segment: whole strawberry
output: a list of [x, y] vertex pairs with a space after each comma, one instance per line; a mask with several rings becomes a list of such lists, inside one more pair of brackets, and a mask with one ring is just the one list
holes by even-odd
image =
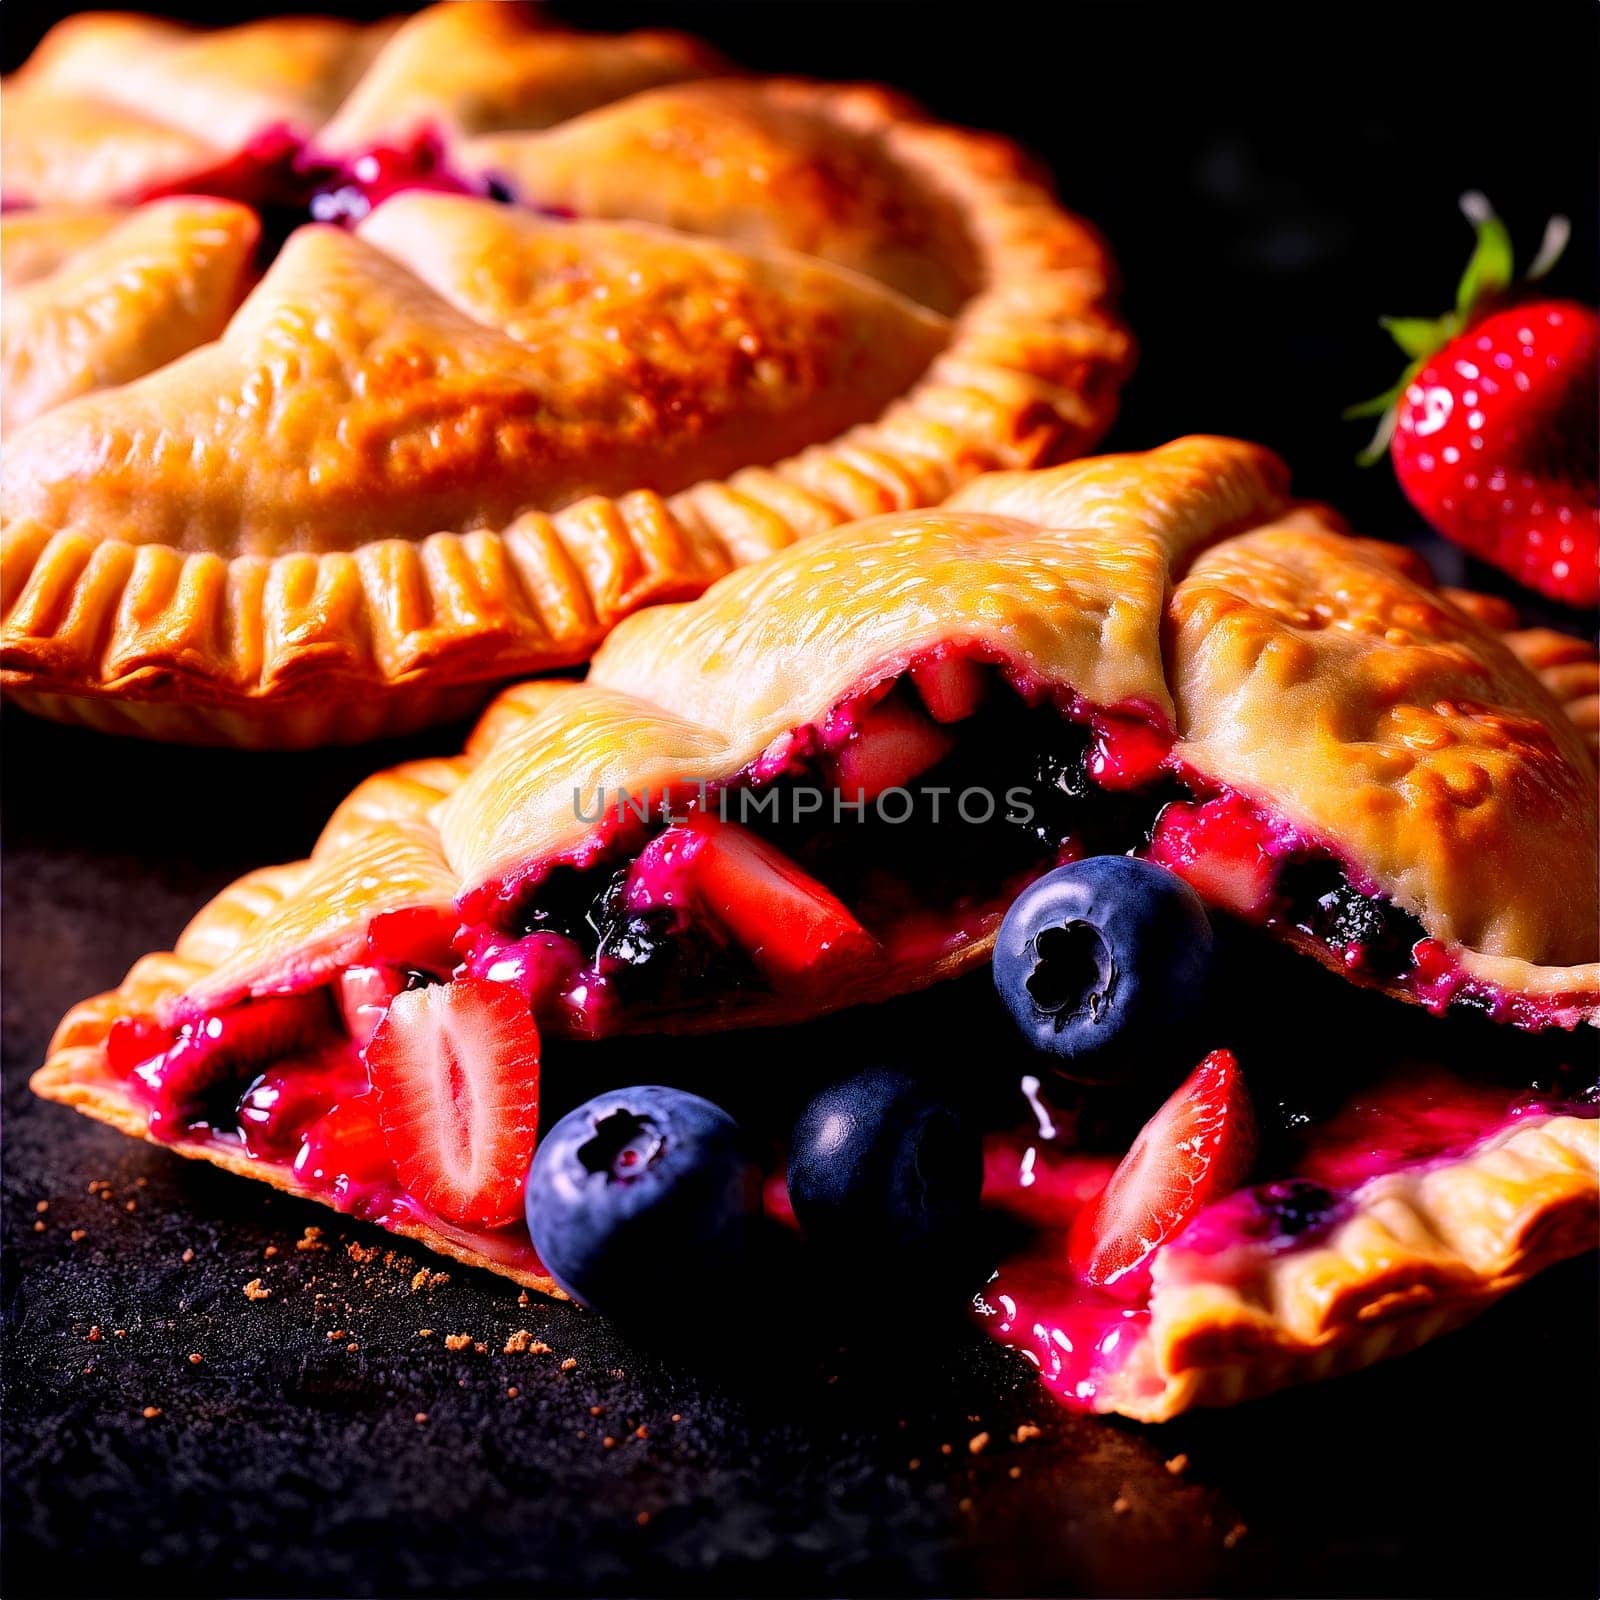
[[1461, 201], [1479, 236], [1453, 311], [1438, 319], [1390, 318], [1382, 322], [1412, 362], [1395, 389], [1348, 414], [1384, 413], [1384, 421], [1364, 460], [1376, 459], [1387, 443], [1401, 488], [1421, 515], [1441, 534], [1547, 596], [1579, 607], [1600, 602], [1600, 322], [1594, 310], [1576, 302], [1532, 297], [1526, 288], [1548, 271], [1566, 238], [1564, 219], [1556, 219], [1520, 292], [1513, 288], [1512, 248], [1505, 228], [1478, 194]]

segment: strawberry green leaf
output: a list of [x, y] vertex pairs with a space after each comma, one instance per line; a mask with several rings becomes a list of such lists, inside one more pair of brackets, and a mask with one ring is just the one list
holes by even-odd
[[1459, 331], [1459, 320], [1453, 313], [1439, 318], [1403, 317], [1379, 317], [1379, 323], [1391, 336], [1404, 355], [1413, 360], [1425, 358], [1443, 345]]
[[1472, 190], [1460, 198], [1461, 209], [1476, 230], [1477, 242], [1458, 286], [1455, 312], [1464, 326], [1484, 303], [1504, 293], [1514, 281], [1514, 263], [1512, 243], [1507, 230], [1481, 193]]

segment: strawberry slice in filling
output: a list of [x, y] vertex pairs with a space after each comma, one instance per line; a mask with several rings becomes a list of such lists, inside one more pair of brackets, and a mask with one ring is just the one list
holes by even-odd
[[[1138, 706], [1092, 707], [967, 650], [942, 648], [894, 666], [810, 726], [792, 729], [737, 774], [701, 788], [690, 774], [670, 804], [605, 826], [571, 856], [462, 896], [456, 918], [431, 909], [393, 911], [372, 919], [359, 960], [298, 993], [261, 994], [166, 1026], [148, 1017], [122, 1018], [107, 1037], [106, 1066], [149, 1111], [150, 1132], [161, 1138], [222, 1141], [361, 1215], [407, 1214], [488, 1235], [526, 1236], [515, 1199], [534, 1143], [542, 1043], [641, 1031], [685, 1032], [810, 1017], [863, 999], [883, 998], [982, 962], [1003, 913], [1024, 886], [1058, 864], [1095, 854], [1142, 853], [1186, 877], [1212, 906], [1316, 951], [1355, 978], [1406, 992], [1433, 1009], [1477, 1009], [1529, 1029], [1571, 1024], [1561, 1000], [1502, 995], [1463, 975], [1450, 950], [1326, 849], [1245, 797], [1188, 773], [1157, 717]], [[1076, 1245], [1088, 1280], [1137, 1282], [1140, 1226], [1104, 1226]], [[1147, 1181], [1129, 1179], [1098, 1206], [1125, 1219], [1172, 1212]], [[1187, 1178], [1191, 1199], [1222, 1179]]]

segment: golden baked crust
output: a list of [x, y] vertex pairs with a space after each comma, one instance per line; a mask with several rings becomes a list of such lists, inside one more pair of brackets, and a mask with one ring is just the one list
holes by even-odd
[[1381, 1174], [1354, 1191], [1331, 1235], [1295, 1249], [1238, 1247], [1224, 1259], [1185, 1249], [1182, 1234], [1154, 1256], [1149, 1327], [1127, 1365], [1106, 1381], [1095, 1407], [1147, 1421], [1162, 1421], [1192, 1407], [1235, 1404], [1293, 1384], [1339, 1375], [1409, 1351], [1462, 1323], [1547, 1267], [1600, 1245], [1600, 1121], [1556, 1114], [1514, 1120], [1468, 1153]]
[[255, 150], [267, 161], [310, 135], [332, 113], [393, 30], [391, 22], [364, 27], [328, 18], [291, 17], [258, 21], [216, 32], [198, 32], [147, 16], [82, 11], [55, 26], [24, 66], [4, 83], [6, 137], [0, 149], [0, 187], [9, 205], [94, 205], [142, 200], [162, 193], [197, 190], [228, 193], [254, 178], [248, 165], [231, 170]]
[[[124, 732], [254, 744], [304, 744], [413, 726], [506, 678], [584, 660], [617, 620], [644, 604], [696, 594], [719, 573], [845, 520], [935, 502], [975, 473], [1076, 455], [1105, 429], [1132, 347], [1109, 308], [1111, 269], [1105, 249], [1004, 142], [926, 123], [902, 100], [877, 90], [757, 79], [686, 84], [718, 67], [706, 50], [669, 34], [598, 38], [556, 30], [519, 7], [461, 5], [425, 11], [396, 30], [289, 21], [199, 36], [145, 19], [84, 16], [62, 25], [7, 87], [8, 196], [82, 208], [187, 182], [208, 192], [253, 192], [279, 133], [305, 161], [434, 141], [451, 171], [472, 182], [503, 179], [526, 204], [593, 220], [557, 221], [471, 197], [402, 193], [349, 234], [299, 230], [224, 329], [211, 317], [161, 318], [153, 292], [115, 318], [120, 363], [80, 352], [66, 375], [17, 394], [5, 465], [0, 680], [17, 704]], [[118, 247], [80, 210], [53, 243], [21, 212], [15, 234], [36, 320], [73, 322], [76, 258]], [[172, 254], [151, 270], [171, 283], [187, 268]]]
[[248, 286], [259, 229], [254, 212], [233, 202], [178, 197], [131, 210], [106, 231], [99, 231], [103, 214], [11, 214], [0, 218], [0, 260], [11, 254], [16, 224], [26, 228], [22, 283], [8, 283], [0, 314], [0, 427], [8, 432], [74, 397], [134, 380], [221, 334]]
[[1349, 539], [1315, 512], [1303, 511], [1198, 554], [1173, 596], [1173, 687], [1186, 766], [1248, 795], [1268, 797], [1275, 812], [1330, 841], [1434, 936], [1490, 957], [1518, 958], [1534, 966], [1566, 966], [1594, 959], [1599, 911], [1591, 877], [1573, 866], [1599, 859], [1593, 763], [1574, 723], [1551, 713], [1550, 694], [1519, 662], [1390, 546]]
[[[973, 483], [955, 506], [843, 528], [722, 580], [698, 602], [649, 610], [615, 630], [583, 684], [531, 682], [504, 692], [456, 758], [408, 763], [367, 780], [335, 811], [308, 861], [250, 874], [202, 909], [170, 953], [145, 957], [117, 991], [82, 1003], [63, 1020], [34, 1088], [137, 1135], [148, 1132], [145, 1114], [106, 1066], [106, 1035], [118, 1017], [165, 1016], [325, 980], [364, 951], [366, 926], [381, 911], [422, 907], [449, 917], [507, 871], [569, 851], [582, 838], [571, 790], [600, 783], [656, 792], [669, 780], [736, 773], [781, 735], [938, 643], [1013, 662], [1100, 707], [1136, 705], [1176, 726], [1184, 766], [1215, 781], [1252, 781], [1275, 808], [1317, 827], [1385, 892], [1426, 885], [1425, 925], [1483, 928], [1504, 967], [1567, 948], [1580, 923], [1570, 896], [1546, 907], [1548, 864], [1563, 851], [1573, 882], [1593, 880], [1595, 783], [1589, 753], [1558, 703], [1492, 630], [1514, 619], [1493, 603], [1431, 589], [1405, 554], [1344, 536], [1330, 514], [1288, 504], [1283, 466], [1256, 446], [1204, 438], [1029, 474], [1000, 474]], [[1517, 1118], [1473, 1150], [1372, 1178], [1343, 1203], [1336, 1228], [1302, 1244], [1242, 1247], [1224, 1262], [1174, 1240], [1156, 1259], [1148, 1336], [1099, 1393], [1104, 1408], [1151, 1420], [1358, 1366], [1413, 1346], [1458, 1323], [1550, 1263], [1592, 1245], [1599, 1206], [1594, 1121], [1544, 1113]], [[992, 934], [978, 931], [954, 952], [844, 981], [829, 996], [707, 1009], [700, 1026], [782, 1021], [935, 981], [987, 959]], [[1393, 770], [1392, 824], [1373, 843], [1363, 821], [1377, 791], [1372, 746], [1444, 695], [1441, 676], [1474, 683], [1480, 709], [1454, 743], [1427, 740]], [[1432, 799], [1477, 728], [1506, 726], [1519, 736], [1480, 743], [1494, 791], [1459, 824]], [[454, 1256], [543, 1287], [543, 1279], [450, 1231], [411, 1222], [399, 1229]], [[1231, 718], [1288, 740], [1311, 777], [1270, 768], [1252, 740], [1218, 735]], [[1499, 858], [1500, 881], [1448, 881], [1458, 827]], [[1566, 966], [1556, 992], [1600, 1006], [1594, 967]], [[1487, 830], [1486, 806], [1513, 842], [1543, 828], [1554, 841], [1514, 854]], [[181, 1154], [244, 1166], [203, 1143], [179, 1143]], [[1512, 635], [1536, 663], [1566, 653]], [[1296, 716], [1270, 715], [1262, 674]], [[1351, 684], [1351, 706], [1316, 697], [1341, 680]], [[1569, 787], [1551, 751], [1584, 780]]]
[[[532, 865], [569, 856], [591, 834], [573, 795], [660, 792], [673, 781], [736, 775], [787, 731], [816, 724], [833, 705], [939, 644], [1026, 666], [1033, 678], [1102, 708], [1135, 707], [1177, 731], [1180, 765], [1200, 781], [1233, 787], [1309, 833], [1482, 975], [1514, 993], [1572, 996], [1585, 1012], [1598, 1009], [1595, 766], [1573, 722], [1500, 639], [1424, 580], [1410, 556], [1339, 532], [1330, 513], [1288, 505], [1283, 465], [1254, 445], [1196, 437], [1142, 455], [1105, 457], [1037, 473], [979, 479], [943, 509], [874, 519], [819, 536], [778, 558], [724, 577], [700, 600], [641, 612], [611, 634], [582, 685], [529, 685], [506, 693], [424, 814], [381, 774], [336, 818], [314, 852], [315, 890], [266, 918], [201, 987], [208, 1002], [235, 996], [304, 962], [334, 964], [373, 913], [371, 882], [438, 907], [484, 895]], [[864, 974], [862, 993], [840, 987], [838, 1005], [918, 986], [987, 958], [988, 938], [977, 938], [925, 971]]]

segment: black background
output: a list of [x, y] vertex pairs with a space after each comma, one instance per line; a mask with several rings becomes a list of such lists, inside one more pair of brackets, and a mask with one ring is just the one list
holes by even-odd
[[[695, 1350], [656, 1356], [565, 1306], [520, 1307], [506, 1285], [468, 1271], [415, 1295], [405, 1273], [343, 1254], [381, 1237], [32, 1102], [24, 1083], [61, 1011], [173, 937], [193, 910], [241, 869], [303, 853], [333, 801], [396, 748], [273, 758], [156, 749], [43, 726], [8, 713], [4, 738], [5, 1496], [0, 1542], [5, 1593], [992, 1592], [1595, 1593], [1596, 1305], [1591, 1261], [1551, 1274], [1463, 1333], [1371, 1374], [1155, 1430], [1058, 1416], [1018, 1364], [973, 1342], [894, 1327], [865, 1338], [774, 1327], [729, 1353], [711, 1335], [732, 1313], [686, 1284], [660, 1320]], [[1445, 309], [1470, 242], [1454, 197], [1482, 187], [1530, 254], [1551, 210], [1571, 212], [1577, 234], [1556, 288], [1592, 300], [1595, 274], [1596, 12], [1584, 3], [1511, 6], [591, 5], [566, 14], [593, 27], [675, 24], [706, 35], [752, 68], [894, 81], [949, 119], [1013, 133], [1052, 164], [1067, 202], [1104, 228], [1120, 258], [1143, 357], [1110, 444], [1137, 449], [1189, 430], [1242, 433], [1284, 453], [1302, 492], [1335, 501], [1365, 532], [1413, 539], [1422, 531], [1384, 466], [1359, 472], [1341, 406], [1387, 385], [1399, 365], [1374, 317]], [[1308, 1023], [1369, 1054], [1391, 1026], [1390, 1013], [1306, 978], [1307, 992], [1256, 983], [1240, 1026], [1292, 1063]], [[824, 1070], [870, 1048], [932, 1050], [994, 1074], [1006, 1066], [898, 1009], [872, 1022], [873, 1045], [836, 1026], [785, 1037], [796, 1072]], [[7, 0], [3, 52], [13, 66], [59, 9]], [[727, 1045], [719, 1071], [778, 1077], [765, 1042]], [[551, 1344], [548, 1357], [499, 1353], [518, 1326]], [[471, 1331], [489, 1351], [447, 1355], [440, 1339]], [[320, 1222], [333, 1249], [295, 1252], [301, 1229]], [[404, 750], [452, 750], [460, 730], [441, 730]], [[259, 1274], [274, 1298], [251, 1305], [241, 1285]], [[1008, 1443], [1022, 1419], [1043, 1425], [1038, 1441]], [[1496, 1037], [1466, 1035], [1469, 1052], [1503, 1048]], [[114, 1201], [85, 1193], [90, 1178], [111, 1182]]]

